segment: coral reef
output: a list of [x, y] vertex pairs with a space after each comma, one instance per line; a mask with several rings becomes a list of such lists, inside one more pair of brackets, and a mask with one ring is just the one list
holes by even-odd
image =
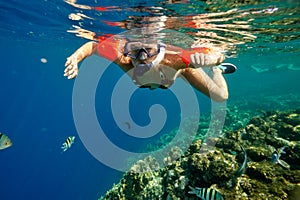
[[[192, 194], [189, 194], [189, 187], [212, 188], [216, 190], [226, 199], [260, 200], [271, 199], [277, 200], [294, 199], [300, 199], [300, 109], [289, 111], [268, 111], [245, 121], [238, 122], [235, 130], [226, 130], [220, 138], [206, 138], [206, 140], [197, 139], [190, 146], [186, 152], [181, 152], [179, 147], [174, 147], [169, 154], [164, 160], [164, 166], [160, 166], [153, 157], [148, 157], [143, 160], [138, 161], [124, 176], [120, 181], [100, 199], [124, 199], [137, 200], [148, 199], [187, 200], [199, 198]], [[289, 170], [271, 161], [273, 151], [285, 146], [285, 152], [279, 157], [291, 166]], [[244, 156], [240, 145], [243, 146], [248, 157], [247, 167], [245, 173], [239, 176], [234, 175], [243, 162]], [[232, 116], [232, 121], [237, 119]]]

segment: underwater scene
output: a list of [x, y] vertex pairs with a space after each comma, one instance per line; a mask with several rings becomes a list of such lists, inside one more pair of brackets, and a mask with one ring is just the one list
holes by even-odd
[[1, 167], [0, 200], [56, 199], [95, 200], [245, 200], [300, 200], [300, 2], [296, 0], [158, 0], [149, 1], [131, 0], [126, 1], [96, 0], [0, 0], [1, 79], [0, 132], [0, 161]]

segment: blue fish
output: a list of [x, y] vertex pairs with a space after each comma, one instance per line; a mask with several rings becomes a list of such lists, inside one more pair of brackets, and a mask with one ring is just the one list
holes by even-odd
[[280, 159], [281, 154], [286, 153], [284, 150], [286, 147], [285, 145], [284, 147], [282, 147], [277, 150], [276, 150], [272, 153], [271, 162], [276, 163], [274, 164], [278, 164], [287, 169], [291, 168], [289, 167], [291, 166], [284, 161]]
[[216, 190], [212, 188], [200, 188], [196, 187], [194, 188], [190, 186], [188, 187], [192, 190], [187, 193], [191, 194], [195, 194], [195, 195], [203, 200], [224, 200], [223, 196]]

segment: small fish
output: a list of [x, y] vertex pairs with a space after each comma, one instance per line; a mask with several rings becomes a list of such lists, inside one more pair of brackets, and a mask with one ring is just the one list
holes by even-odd
[[289, 167], [291, 166], [284, 161], [280, 159], [281, 154], [286, 153], [284, 150], [287, 146], [283, 146], [285, 147], [282, 147], [277, 150], [276, 150], [272, 153], [271, 162], [276, 163], [274, 164], [278, 164], [287, 169], [291, 168]]
[[128, 129], [131, 129], [131, 124], [129, 122], [125, 122], [126, 126], [127, 124]]
[[3, 135], [5, 134], [0, 133], [0, 150], [6, 149], [7, 148], [11, 146], [12, 146], [12, 142], [11, 141], [8, 137], [9, 136]]
[[194, 188], [190, 186], [188, 187], [192, 190], [187, 193], [191, 194], [195, 194], [195, 195], [203, 200], [224, 200], [223, 196], [216, 190], [211, 188], [200, 188], [196, 187]]
[[63, 153], [64, 152], [70, 148], [71, 148], [72, 144], [74, 143], [75, 137], [76, 136], [69, 136], [64, 143], [63, 143], [61, 148], [63, 149]]
[[234, 174], [237, 178], [238, 177], [245, 173], [247, 166], [247, 154], [245, 150], [241, 144], [240, 146], [241, 148], [244, 153], [244, 160], [242, 164], [237, 170]]

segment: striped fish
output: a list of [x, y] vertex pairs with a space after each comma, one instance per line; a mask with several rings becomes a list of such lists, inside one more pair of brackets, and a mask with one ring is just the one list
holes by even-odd
[[247, 155], [246, 151], [242, 145], [240, 145], [241, 148], [244, 153], [244, 160], [242, 164], [237, 170], [234, 174], [236, 178], [237, 177], [238, 177], [245, 173], [247, 166]]
[[11, 141], [8, 137], [8, 135], [7, 137], [4, 133], [3, 135], [0, 131], [0, 150], [6, 149], [7, 148], [11, 146], [12, 146], [12, 142]]
[[210, 188], [197, 188], [199, 187], [194, 188], [190, 186], [188, 187], [192, 190], [187, 193], [191, 194], [195, 194], [195, 195], [203, 200], [224, 200], [224, 199], [220, 193], [214, 189]]
[[64, 152], [70, 148], [74, 142], [75, 138], [75, 136], [69, 136], [64, 143], [63, 143], [61, 148], [63, 149], [63, 153]]

